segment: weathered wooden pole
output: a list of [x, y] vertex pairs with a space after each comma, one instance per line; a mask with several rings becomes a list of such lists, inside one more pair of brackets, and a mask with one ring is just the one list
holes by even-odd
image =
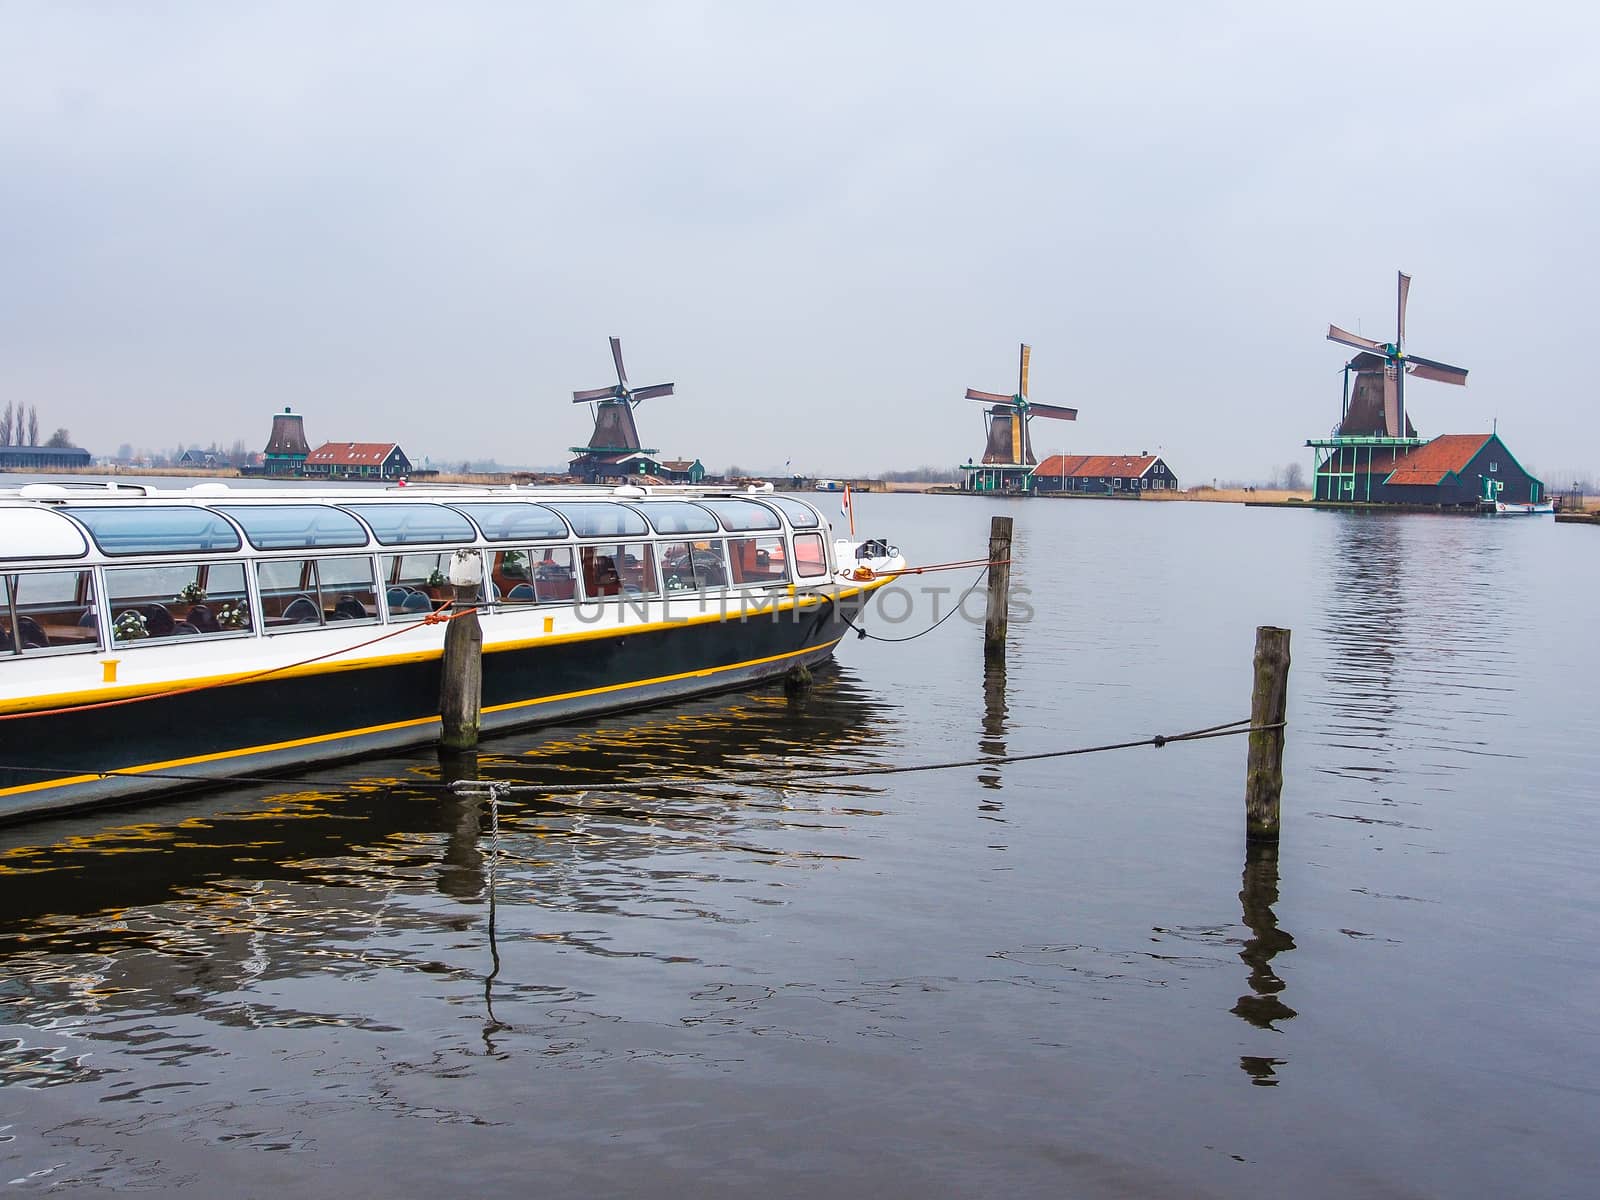
[[482, 673], [482, 629], [475, 609], [482, 577], [482, 559], [475, 551], [456, 551], [449, 573], [454, 593], [453, 607], [469, 610], [451, 619], [446, 628], [442, 660], [439, 708], [441, 719], [440, 746], [448, 750], [464, 750], [477, 746], [480, 728]]
[[984, 644], [986, 660], [1003, 662], [1005, 658], [1013, 520], [1010, 516], [997, 516], [992, 518], [988, 552], [988, 582]]
[[1248, 839], [1276, 842], [1279, 838], [1280, 804], [1288, 679], [1290, 664], [1290, 630], [1263, 625], [1257, 628], [1254, 661], [1254, 674], [1245, 795]]

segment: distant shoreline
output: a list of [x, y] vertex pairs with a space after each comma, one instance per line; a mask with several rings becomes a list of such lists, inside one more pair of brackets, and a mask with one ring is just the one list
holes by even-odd
[[[161, 467], [135, 467], [105, 468], [88, 467], [40, 471], [0, 472], [0, 478], [7, 474], [119, 478], [158, 477], [176, 478], [237, 479], [291, 483], [397, 483], [393, 480], [363, 479], [316, 479], [244, 475], [234, 468]], [[1310, 501], [1310, 491], [1258, 488], [1218, 488], [1202, 486], [1182, 492], [1140, 492], [1136, 495], [1111, 493], [1107, 495], [1042, 493], [1030, 498], [1081, 500], [1129, 500], [1166, 502], [1191, 501], [1228, 503]], [[434, 483], [473, 484], [485, 486], [502, 486], [525, 483], [538, 474], [525, 471], [509, 471], [493, 473], [433, 473], [417, 484]], [[943, 481], [895, 481], [863, 480], [864, 487], [881, 493], [990, 496], [994, 494], [959, 492], [952, 483]]]

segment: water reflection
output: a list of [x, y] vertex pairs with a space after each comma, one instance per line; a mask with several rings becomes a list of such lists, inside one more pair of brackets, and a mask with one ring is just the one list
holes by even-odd
[[[1333, 711], [1327, 722], [1334, 741], [1363, 744], [1388, 742], [1403, 699], [1396, 691], [1396, 665], [1403, 643], [1406, 614], [1405, 573], [1407, 564], [1406, 525], [1387, 514], [1336, 514], [1342, 520], [1327, 588], [1321, 631], [1327, 642], [1329, 657], [1324, 673], [1324, 692]], [[1366, 764], [1367, 772], [1383, 770], [1391, 765], [1386, 758], [1382, 765]]]
[[[1278, 845], [1268, 843], [1248, 843], [1240, 899], [1244, 924], [1252, 932], [1238, 955], [1249, 966], [1248, 979], [1250, 994], [1240, 997], [1231, 1012], [1253, 1025], [1265, 1029], [1276, 1029], [1276, 1022], [1291, 1019], [1298, 1014], [1280, 999], [1286, 985], [1273, 969], [1272, 960], [1279, 954], [1296, 948], [1292, 935], [1279, 928], [1273, 908], [1278, 899]], [[1240, 1063], [1256, 1084], [1276, 1083], [1273, 1069], [1282, 1060], [1246, 1057]]]
[[[851, 794], [834, 781], [807, 788], [803, 770], [877, 762], [893, 712], [843, 673], [820, 674], [814, 692], [798, 705], [768, 690], [682, 705], [671, 710], [492, 740], [475, 754], [438, 759], [433, 751], [328, 769], [316, 787], [264, 787], [192, 798], [162, 807], [19, 827], [0, 833], [0, 953], [14, 1025], [35, 1028], [63, 1020], [84, 1026], [69, 1044], [25, 1045], [0, 1054], [0, 1082], [76, 1070], [83, 1038], [145, 1038], [135, 1014], [187, 1012], [224, 1026], [377, 1028], [371, 1015], [345, 1009], [345, 992], [291, 982], [389, 973], [482, 984], [485, 1044], [502, 1027], [494, 1008], [507, 997], [564, 995], [560, 985], [501, 981], [500, 891], [514, 888], [520, 910], [583, 914], [547, 936], [567, 948], [611, 956], [608, 918], [710, 916], [704, 862], [735, 882], [758, 854], [777, 862], [816, 861], [816, 854], [787, 844], [815, 794]], [[452, 795], [448, 783], [488, 777], [523, 785], [628, 785], [624, 791], [518, 793], [492, 805], [487, 793]], [[783, 789], [735, 785], [729, 776], [795, 770]], [[169, 1050], [179, 1060], [212, 1051], [193, 1041]], [[695, 865], [672, 871], [674, 857]]]
[[[1323, 735], [1334, 752], [1320, 770], [1386, 785], [1397, 773], [1437, 775], [1466, 769], [1460, 753], [1481, 754], [1494, 742], [1500, 721], [1511, 711], [1517, 665], [1507, 639], [1499, 598], [1506, 588], [1501, 542], [1484, 534], [1482, 523], [1459, 517], [1420, 519], [1396, 515], [1341, 514], [1320, 619], [1328, 656], [1312, 704], [1327, 709]], [[1417, 751], [1450, 751], [1450, 766], [1431, 753], [1423, 760]]]
[[[1006, 739], [1008, 706], [1006, 668], [1004, 662], [986, 661], [983, 680], [984, 709], [978, 748], [984, 754], [1002, 757], [1008, 752]], [[981, 768], [978, 777], [979, 784], [988, 789], [999, 790], [1003, 787], [1000, 764]], [[980, 811], [993, 814], [1003, 811], [1003, 804], [996, 799], [980, 803]]]
[[[438, 878], [438, 887], [443, 894], [459, 899], [472, 899], [485, 891], [484, 856], [479, 847], [485, 797], [483, 792], [451, 793], [440, 796], [440, 805], [446, 815], [448, 834]], [[452, 751], [439, 749], [439, 782], [447, 787], [463, 782], [477, 781], [481, 776], [480, 756], [476, 750]]]

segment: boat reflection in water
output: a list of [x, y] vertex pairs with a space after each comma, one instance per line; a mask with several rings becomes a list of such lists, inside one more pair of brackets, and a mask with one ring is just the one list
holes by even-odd
[[[707, 882], [748, 871], [751, 858], [800, 864], [829, 856], [815, 849], [816, 813], [872, 789], [821, 774], [876, 764], [896, 717], [842, 669], [823, 668], [810, 692], [792, 698], [776, 687], [595, 722], [586, 728], [556, 727], [493, 739], [476, 756], [442, 760], [431, 751], [319, 770], [315, 785], [276, 783], [116, 814], [83, 815], [0, 831], [0, 943], [14, 1025], [39, 1027], [68, 1016], [79, 1026], [62, 1045], [0, 1050], [0, 1084], [36, 1080], [85, 1057], [70, 1045], [133, 1034], [115, 1018], [136, 1010], [146, 1018], [171, 1006], [227, 1024], [300, 1022], [365, 1027], [371, 1018], [340, 1009], [339, 991], [304, 982], [393, 970], [413, 980], [429, 974], [484, 976], [484, 903], [496, 871], [501, 913], [514, 901], [524, 937], [530, 909], [590, 915], [577, 923], [592, 927], [618, 915], [672, 916], [679, 907], [705, 916]], [[464, 777], [516, 784], [491, 813], [488, 794], [456, 795], [447, 786]], [[605, 933], [570, 930], [535, 935], [607, 954]], [[595, 789], [540, 793], [534, 785]], [[498, 828], [498, 855], [491, 855], [490, 829]]]

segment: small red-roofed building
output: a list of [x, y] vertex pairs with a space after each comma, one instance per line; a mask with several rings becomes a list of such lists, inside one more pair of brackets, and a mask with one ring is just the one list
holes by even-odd
[[1117, 496], [1135, 498], [1152, 492], [1174, 492], [1180, 489], [1177, 477], [1160, 457], [1143, 452], [1136, 455], [1051, 455], [1032, 469], [1032, 490], [1041, 493]]
[[389, 443], [328, 442], [310, 451], [305, 457], [302, 470], [305, 477], [336, 479], [397, 479], [411, 473], [411, 464], [397, 444]]
[[1495, 432], [1471, 434], [1443, 434], [1417, 446], [1361, 446], [1348, 439], [1317, 464], [1313, 500], [1471, 509], [1491, 506], [1497, 501], [1507, 504], [1537, 504], [1546, 499], [1542, 482], [1524, 470]]

